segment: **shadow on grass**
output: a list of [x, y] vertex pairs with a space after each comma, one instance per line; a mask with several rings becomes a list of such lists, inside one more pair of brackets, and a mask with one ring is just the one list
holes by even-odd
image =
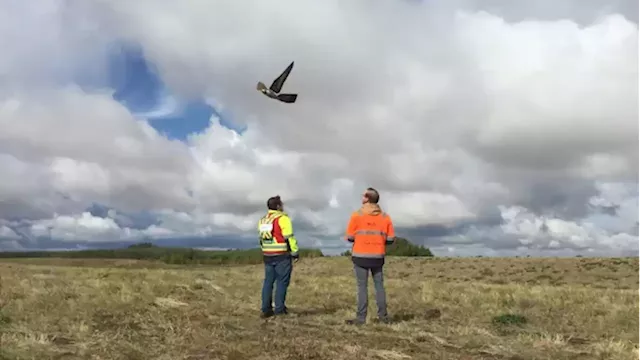
[[391, 322], [394, 323], [409, 321], [410, 321], [416, 318], [416, 314], [404, 313], [400, 312], [391, 316], [390, 317]]
[[4, 314], [0, 310], [0, 328], [7, 326], [11, 324], [11, 318]]
[[314, 308], [306, 309], [292, 308], [288, 308], [289, 313], [293, 315], [302, 316], [306, 316], [329, 315], [334, 314], [342, 309], [341, 308], [335, 307], [327, 307], [325, 308]]
[[408, 313], [400, 312], [391, 316], [391, 322], [394, 323], [402, 322], [411, 321], [417, 318], [424, 320], [434, 320], [440, 318], [441, 314], [441, 309], [431, 308], [433, 309], [426, 309], [424, 313], [420, 314]]
[[6, 350], [2, 349], [0, 349], [0, 360], [16, 360], [20, 359], [16, 356], [10, 353]]

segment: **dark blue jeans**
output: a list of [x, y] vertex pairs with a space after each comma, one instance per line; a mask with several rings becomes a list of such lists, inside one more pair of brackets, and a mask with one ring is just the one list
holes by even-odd
[[264, 314], [272, 311], [272, 298], [274, 283], [276, 283], [275, 298], [275, 314], [283, 313], [286, 307], [285, 304], [287, 289], [289, 285], [292, 271], [292, 258], [285, 258], [281, 260], [270, 261], [265, 262], [265, 274], [262, 291], [262, 304], [261, 309]]

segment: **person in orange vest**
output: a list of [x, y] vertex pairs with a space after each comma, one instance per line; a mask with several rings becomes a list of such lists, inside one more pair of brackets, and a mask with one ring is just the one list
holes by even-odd
[[[290, 281], [293, 261], [297, 262], [299, 258], [297, 241], [294, 236], [291, 219], [283, 210], [284, 205], [279, 195], [267, 199], [268, 213], [258, 221], [258, 229], [265, 270], [265, 275], [262, 290], [261, 318], [266, 318], [276, 315], [284, 315], [288, 313], [285, 303], [287, 291]], [[275, 312], [272, 305], [273, 286], [276, 282], [275, 299]]]
[[386, 295], [383, 280], [383, 266], [385, 261], [386, 246], [394, 242], [395, 236], [393, 224], [390, 216], [382, 210], [378, 204], [380, 197], [378, 191], [369, 187], [362, 195], [362, 207], [357, 211], [352, 213], [346, 231], [346, 240], [352, 243], [352, 259], [357, 285], [357, 301], [356, 318], [347, 320], [347, 324], [361, 325], [366, 322], [368, 303], [368, 293], [367, 289], [369, 272], [371, 272], [375, 289], [375, 296], [378, 309], [378, 320], [385, 323], [389, 323], [389, 317], [387, 312]]

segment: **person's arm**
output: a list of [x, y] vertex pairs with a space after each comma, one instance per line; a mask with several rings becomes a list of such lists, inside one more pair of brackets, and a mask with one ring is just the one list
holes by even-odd
[[356, 213], [352, 213], [348, 223], [345, 236], [345, 240], [346, 240], [352, 243], [355, 241], [355, 234], [357, 230], [357, 222]]
[[292, 257], [297, 258], [299, 255], [299, 250], [298, 246], [297, 241], [294, 236], [293, 230], [292, 223], [290, 219], [286, 214], [278, 218], [279, 223], [284, 239], [288, 242]]
[[394, 243], [395, 239], [395, 233], [393, 224], [390, 216], [387, 213], [387, 229], [386, 234], [387, 232], [386, 242], [385, 240], [386, 245], [390, 245]]

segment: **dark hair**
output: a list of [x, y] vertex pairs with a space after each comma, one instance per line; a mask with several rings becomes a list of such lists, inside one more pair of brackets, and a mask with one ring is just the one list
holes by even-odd
[[367, 198], [370, 203], [377, 204], [379, 200], [380, 197], [378, 191], [373, 188], [370, 187], [366, 189], [365, 196]]
[[269, 210], [276, 210], [283, 204], [279, 195], [276, 195], [276, 196], [269, 198], [267, 202], [267, 206]]

